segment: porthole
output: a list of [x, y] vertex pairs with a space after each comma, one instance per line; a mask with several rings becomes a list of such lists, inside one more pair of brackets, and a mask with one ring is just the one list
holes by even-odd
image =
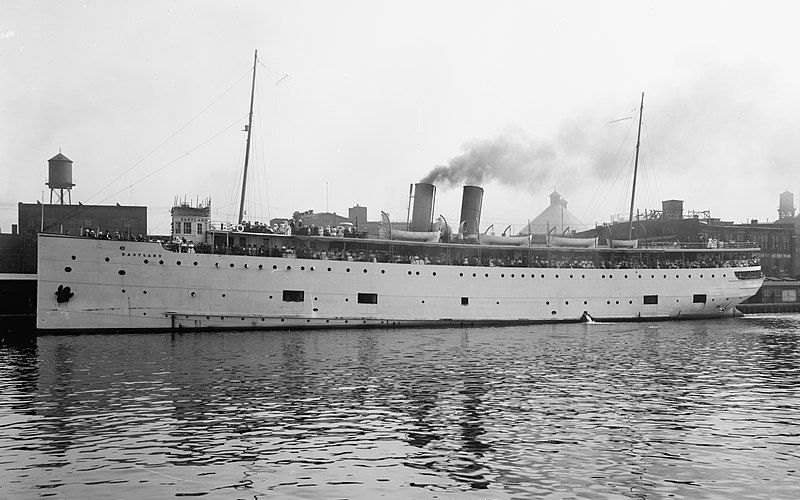
[[245, 263], [243, 267], [246, 269], [249, 268], [249, 264]]
[[221, 297], [225, 298], [227, 296], [225, 295], [227, 294], [223, 293], [222, 292]]
[[489, 274], [487, 273], [486, 272], [484, 276], [487, 278], [489, 277]]
[[262, 317], [261, 320], [263, 323], [265, 320], [265, 318]]
[[105, 262], [109, 262], [111, 260], [107, 257], [103, 260], [105, 260]]
[[196, 261], [194, 262], [193, 263], [194, 266], [198, 266], [198, 262]]
[[565, 305], [569, 305], [569, 301], [565, 301]]
[[690, 274], [689, 273], [688, 278], [691, 278], [693, 276]]
[[327, 269], [328, 272], [331, 272], [332, 270], [329, 266]]
[[541, 274], [541, 278], [545, 278], [545, 275], [543, 274]]
[[381, 272], [381, 274], [385, 274], [385, 270], [382, 269]]
[[125, 246], [120, 246], [120, 250], [124, 250], [123, 251], [125, 250]]
[[495, 303], [498, 305], [501, 303], [498, 301]]
[[586, 305], [589, 303], [586, 301], [584, 301], [583, 304]]
[[651, 278], [654, 278], [654, 275], [651, 275]]
[[283, 318], [281, 318], [281, 322], [284, 322], [286, 320]]
[[310, 322], [310, 319], [307, 319], [307, 323]]
[[193, 290], [190, 295], [193, 297], [197, 295], [196, 294]]
[[[126, 273], [126, 271], [124, 270], [119, 270], [118, 273], [120, 276], [124, 276]], [[67, 269], [69, 269], [68, 267]]]
[[71, 258], [71, 260], [76, 260], [76, 256], [74, 255], [72, 255]]
[[514, 278], [516, 276], [513, 274], [511, 274], [511, 278]]
[[143, 316], [146, 316], [148, 314], [145, 312], [143, 312]]
[[303, 266], [301, 266], [300, 270], [303, 271], [305, 270], [305, 267]]
[[676, 279], [679, 279], [679, 275], [676, 274], [675, 278], [676, 276]]
[[420, 274], [419, 270], [418, 272], [417, 270], [415, 274], [418, 276]]
[[575, 276], [571, 275], [568, 277], [572, 278]]
[[525, 278], [525, 274], [521, 274], [520, 276], [521, 278]]
[[68, 273], [72, 271], [72, 268], [70, 267], [66, 267], [65, 266], [64, 271]]
[[258, 268], [261, 270], [262, 268], [263, 270], [263, 264], [259, 264]]
[[273, 296], [271, 295], [270, 294], [269, 299], [273, 299]]
[[309, 269], [310, 271], [314, 271], [315, 269], [314, 265], [313, 267], [312, 265]]
[[219, 263], [217, 263], [219, 262], [215, 263], [215, 267], [219, 268], [217, 267], [219, 267]]
[[666, 279], [667, 277], [666, 273], [665, 275], [664, 273], [663, 278]]
[[559, 275], [557, 274], [556, 273], [555, 278], [559, 278]]
[[[287, 270], [291, 270], [292, 268], [289, 264], [286, 268]], [[349, 273], [349, 270], [348, 271]]]
[[363, 269], [363, 273], [367, 273], [369, 271], [366, 269], [367, 268]]
[[504, 278], [505, 276], [505, 274], [503, 273], [501, 273], [501, 278]]
[[229, 267], [233, 268], [234, 267], [234, 263], [231, 263], [230, 262]]
[[[277, 268], [277, 265], [273, 265], [272, 268], [274, 270], [278, 269]], [[330, 271], [330, 268], [329, 269]]]
[[585, 279], [585, 275], [581, 275], [581, 278], [584, 279]]
[[424, 304], [425, 302], [425, 300], [423, 300], [420, 302]]
[[546, 301], [546, 305], [549, 305], [551, 303], [548, 301]]
[[176, 263], [179, 267], [181, 265], [181, 261], [176, 261]]
[[143, 294], [147, 294], [147, 290], [143, 290], [142, 292]]
[[614, 304], [617, 304], [618, 306], [619, 302], [618, 300], [614, 302], [616, 303]]
[[602, 275], [602, 278], [605, 279], [606, 275]]
[[121, 293], [125, 294], [127, 292], [125, 291], [127, 290], [123, 289], [122, 288]]
[[314, 297], [313, 300], [316, 301], [318, 300], [318, 297]]
[[436, 272], [434, 272], [436, 271], [432, 272], [432, 276], [436, 276]]
[[459, 273], [459, 276], [462, 277], [463, 277], [463, 273]]
[[628, 277], [627, 273], [625, 276], [624, 274], [624, 279], [627, 279]]
[[408, 271], [408, 275], [412, 275], [412, 271]]
[[149, 262], [149, 260], [148, 259], [144, 259], [144, 264], [148, 264]]
[[472, 276], [475, 277], [477, 276], [476, 273], [473, 273]]
[[609, 275], [609, 279], [613, 279], [613, 275]]
[[711, 277], [714, 278], [715, 276], [713, 273]]
[[701, 278], [705, 277], [701, 274], [700, 277]]
[[612, 303], [609, 301], [607, 301], [607, 305], [610, 305]]
[[638, 278], [641, 279], [642, 277], [642, 275], [638, 275]]
[[726, 277], [726, 274], [723, 274], [723, 277]]

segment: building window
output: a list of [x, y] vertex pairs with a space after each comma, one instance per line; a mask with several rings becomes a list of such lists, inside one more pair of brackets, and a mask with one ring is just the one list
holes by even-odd
[[197, 223], [197, 233], [195, 234], [202, 234], [203, 232], [203, 227], [202, 223]]
[[467, 297], [461, 297], [461, 305], [464, 306], [468, 306], [469, 304], [469, 298]]
[[181, 232], [181, 223], [179, 222], [175, 222], [175, 232], [176, 234], [180, 234]]
[[184, 222], [183, 225], [184, 234], [192, 234], [191, 226], [191, 222]]
[[643, 298], [643, 303], [646, 305], [650, 304], [650, 305], [654, 304], [658, 304], [658, 295], [645, 295]]
[[288, 290], [283, 290], [283, 301], [288, 302], [304, 302], [304, 291]]
[[706, 303], [707, 299], [707, 298], [706, 294], [694, 294], [693, 297], [693, 303]]
[[378, 304], [378, 298], [377, 294], [371, 293], [358, 293], [358, 303], [363, 304]]

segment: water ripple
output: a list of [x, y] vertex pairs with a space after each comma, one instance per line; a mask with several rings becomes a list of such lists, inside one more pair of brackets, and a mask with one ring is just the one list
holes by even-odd
[[49, 336], [0, 347], [0, 498], [196, 497], [219, 498], [290, 496], [321, 498], [369, 498], [379, 496], [410, 498], [615, 498], [676, 496], [698, 498], [800, 498], [800, 315], [771, 315], [725, 321], [625, 324], [553, 325], [508, 328], [267, 332]]

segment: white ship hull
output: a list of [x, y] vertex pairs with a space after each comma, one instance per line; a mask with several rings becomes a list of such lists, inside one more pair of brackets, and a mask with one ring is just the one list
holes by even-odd
[[[589, 269], [423, 265], [168, 252], [160, 244], [41, 235], [39, 241], [37, 327], [44, 330], [200, 329], [329, 327], [391, 325], [549, 322], [581, 320], [584, 310], [596, 320], [636, 320], [733, 316], [736, 305], [757, 292], [763, 279], [737, 279], [734, 271], [758, 271], [760, 267], [690, 269]], [[63, 303], [56, 302], [58, 286], [69, 286], [74, 296]], [[284, 291], [302, 292], [302, 301], [284, 301]], [[359, 303], [359, 294], [375, 294], [378, 303]], [[657, 304], [644, 304], [644, 295], [658, 295]], [[696, 294], [706, 295], [703, 303], [693, 301]]]

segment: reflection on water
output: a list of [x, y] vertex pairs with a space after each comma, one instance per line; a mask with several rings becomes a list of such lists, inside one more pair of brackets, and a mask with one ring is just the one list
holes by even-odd
[[473, 498], [570, 497], [800, 497], [800, 315], [775, 315], [726, 321], [623, 324], [553, 325], [506, 328], [268, 332], [46, 336], [16, 345], [0, 344], [0, 498], [157, 498], [201, 495], [206, 498], [331, 497]]

